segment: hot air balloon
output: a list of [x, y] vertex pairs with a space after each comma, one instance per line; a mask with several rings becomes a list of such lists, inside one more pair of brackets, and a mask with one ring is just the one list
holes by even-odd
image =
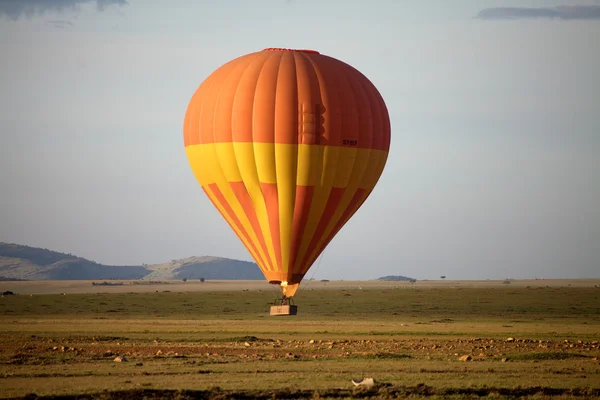
[[186, 111], [183, 131], [185, 150], [192, 171], [205, 193], [245, 246], [269, 282], [281, 286], [284, 302], [293, 296], [306, 273], [328, 244], [365, 201], [379, 180], [387, 160], [390, 144], [390, 123], [387, 108], [378, 90], [361, 72], [341, 61], [313, 50], [269, 48], [235, 58], [218, 68], [203, 81], [192, 96]]

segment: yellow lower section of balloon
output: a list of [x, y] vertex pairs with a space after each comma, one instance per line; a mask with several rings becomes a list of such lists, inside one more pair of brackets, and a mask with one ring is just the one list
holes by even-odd
[[[379, 179], [388, 156], [387, 151], [351, 147], [243, 142], [227, 142], [190, 145], [186, 147], [186, 153], [193, 172], [211, 200], [245, 245], [263, 272], [275, 271], [305, 274], [310, 265], [300, 265], [307, 255], [313, 262], [322, 245], [340, 219], [358, 190], [371, 191]], [[313, 187], [313, 195], [297, 256], [290, 263], [290, 251], [296, 192], [298, 186]], [[259, 243], [259, 238], [230, 184], [242, 181], [250, 197], [266, 246], [266, 252]], [[344, 189], [342, 197], [318, 243], [309, 247], [333, 188]], [[269, 210], [260, 184], [276, 184], [278, 210]], [[281, 255], [281, 263], [276, 262], [277, 258], [268, 216], [275, 212], [279, 223], [279, 240]], [[209, 185], [215, 185], [247, 234], [247, 238], [226, 211]]]

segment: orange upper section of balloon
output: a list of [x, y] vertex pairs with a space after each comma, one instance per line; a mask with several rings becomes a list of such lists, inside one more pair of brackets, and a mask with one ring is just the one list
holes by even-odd
[[390, 125], [388, 112], [382, 97], [375, 87], [363, 74], [344, 62], [311, 50], [297, 50], [270, 48], [239, 57], [223, 65], [211, 74], [200, 86], [191, 99], [186, 113], [184, 125], [184, 145], [232, 142], [247, 142], [336, 146], [382, 150], [387, 151], [390, 145]]

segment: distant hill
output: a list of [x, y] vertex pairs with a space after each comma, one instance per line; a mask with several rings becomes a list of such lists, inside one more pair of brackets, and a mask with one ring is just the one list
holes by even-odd
[[27, 281], [24, 279], [12, 278], [1, 276], [0, 277], [0, 281]]
[[400, 275], [391, 275], [383, 277], [377, 279], [377, 280], [386, 281], [416, 281], [416, 279]]
[[261, 271], [255, 263], [216, 257], [192, 257], [160, 264], [150, 265], [114, 266], [100, 264], [71, 254], [67, 254], [45, 249], [16, 244], [0, 242], [0, 280], [77, 280], [142, 279], [198, 279], [202, 278], [216, 280], [256, 280], [265, 279]]
[[251, 262], [215, 257], [203, 256], [205, 257], [192, 257], [176, 260], [166, 263], [145, 266], [150, 272], [143, 278], [152, 280], [165, 279], [198, 279], [202, 278], [216, 280], [263, 280], [264, 276], [257, 265]]

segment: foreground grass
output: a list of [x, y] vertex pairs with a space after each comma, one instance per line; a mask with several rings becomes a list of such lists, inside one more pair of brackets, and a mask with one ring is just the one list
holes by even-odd
[[[369, 395], [411, 397], [451, 396], [465, 398], [484, 396], [589, 397], [600, 394], [600, 348], [600, 290], [591, 288], [405, 289], [376, 290], [306, 290], [297, 298], [300, 314], [294, 318], [269, 317], [267, 312], [273, 293], [253, 292], [178, 293], [170, 292], [141, 293], [8, 296], [0, 300], [0, 397], [17, 397], [33, 392], [39, 395], [63, 395], [100, 392], [126, 390], [141, 398], [147, 390], [179, 390], [160, 394], [174, 398], [215, 397], [312, 397], [317, 389], [322, 397], [336, 398], [362, 395], [352, 391], [351, 379], [374, 378], [385, 385]], [[116, 355], [126, 356], [127, 362], [114, 362]], [[460, 356], [470, 356], [470, 361], [459, 361]]]

